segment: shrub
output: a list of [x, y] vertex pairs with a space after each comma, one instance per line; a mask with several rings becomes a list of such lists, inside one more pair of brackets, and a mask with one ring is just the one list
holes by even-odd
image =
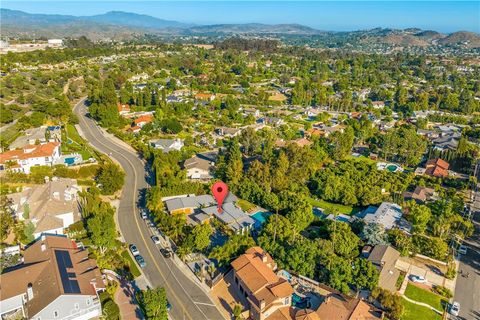
[[377, 287], [373, 290], [371, 295], [373, 299], [375, 299], [386, 309], [388, 318], [393, 320], [397, 320], [401, 319], [404, 311], [404, 307], [401, 300], [402, 298], [398, 295]]
[[113, 300], [109, 299], [104, 303], [103, 308], [103, 313], [106, 317], [107, 319], [112, 320], [119, 320], [120, 318], [120, 311], [118, 306]]
[[434, 286], [433, 289], [434, 292], [444, 297], [449, 299], [449, 298], [453, 297], [453, 294], [451, 290], [443, 286]]

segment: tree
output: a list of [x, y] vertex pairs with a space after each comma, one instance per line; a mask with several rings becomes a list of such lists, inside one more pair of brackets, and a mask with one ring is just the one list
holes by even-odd
[[361, 258], [356, 258], [353, 264], [354, 265], [353, 272], [352, 283], [359, 289], [367, 289], [371, 290], [375, 288], [378, 283], [379, 275], [377, 270], [375, 266], [369, 261], [365, 259]]
[[238, 320], [242, 319], [241, 315], [243, 307], [239, 304], [235, 304], [235, 305], [232, 312], [234, 319], [234, 320]]
[[140, 297], [141, 305], [145, 315], [146, 319], [157, 320], [167, 320], [168, 318], [167, 300], [165, 288], [159, 287], [155, 289], [148, 289], [140, 292]]
[[415, 200], [411, 200], [407, 203], [406, 207], [408, 211], [407, 219], [412, 223], [413, 228], [413, 232], [424, 233], [427, 225], [429, 221], [432, 214], [430, 208], [424, 205], [418, 204]]
[[212, 229], [210, 225], [208, 224], [202, 224], [200, 225], [196, 225], [193, 229], [191, 234], [192, 234], [194, 240], [193, 241], [194, 246], [198, 251], [202, 251], [208, 247], [210, 243], [210, 237], [212, 234]]
[[334, 248], [334, 252], [338, 255], [345, 258], [350, 258], [354, 257], [358, 255], [358, 248], [360, 239], [351, 230], [350, 226], [346, 222], [331, 221], [327, 227], [329, 234], [330, 240], [332, 241]]
[[344, 159], [350, 152], [353, 146], [355, 137], [353, 127], [347, 126], [343, 133], [337, 131], [333, 136], [334, 145], [333, 156], [337, 159]]
[[112, 249], [116, 247], [116, 239], [117, 235], [114, 218], [114, 210], [109, 204], [101, 202], [100, 206], [92, 216], [92, 217], [87, 220], [87, 226], [92, 242], [99, 250], [101, 254], [105, 254], [106, 250]]
[[0, 227], [0, 243], [3, 243], [6, 239], [10, 233], [14, 224], [13, 216], [12, 216], [11, 201], [5, 195], [1, 195], [0, 198], [0, 222], [1, 220]]
[[241, 235], [237, 234], [229, 238], [229, 240], [222, 246], [214, 247], [209, 256], [209, 257], [218, 261], [220, 266], [224, 266], [228, 264], [235, 258], [246, 251], [249, 248], [255, 245], [254, 239], [249, 236]]
[[369, 223], [364, 226], [364, 228], [362, 234], [362, 238], [365, 242], [367, 244], [372, 245], [374, 246], [380, 244], [384, 244], [382, 245], [388, 244], [388, 237], [383, 226], [379, 224], [375, 223]]
[[125, 174], [120, 168], [119, 166], [113, 163], [109, 162], [104, 165], [100, 168], [99, 173], [97, 178], [97, 182], [101, 185], [101, 189], [102, 193], [107, 195], [112, 194], [119, 190], [123, 187]]
[[388, 231], [388, 238], [390, 243], [399, 251], [402, 256], [408, 256], [413, 249], [412, 237], [406, 234], [401, 230], [397, 229], [392, 229]]
[[375, 288], [372, 292], [371, 296], [379, 302], [387, 311], [387, 318], [394, 320], [400, 320], [402, 316], [404, 311], [404, 307], [402, 303], [402, 299], [400, 295], [394, 294], [386, 290], [379, 288]]

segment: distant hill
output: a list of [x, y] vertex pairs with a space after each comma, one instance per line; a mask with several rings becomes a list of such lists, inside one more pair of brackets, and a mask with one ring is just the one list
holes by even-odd
[[201, 34], [208, 33], [221, 33], [244, 34], [264, 33], [273, 34], [316, 34], [320, 33], [320, 31], [309, 27], [297, 24], [284, 24], [270, 25], [255, 23], [250, 23], [246, 24], [228, 24], [208, 25], [192, 27], [187, 30], [191, 33], [197, 33]]
[[463, 31], [459, 31], [451, 34], [443, 38], [438, 41], [440, 44], [446, 45], [463, 44], [469, 47], [480, 47], [480, 35], [472, 32]]
[[359, 43], [370, 45], [379, 43], [403, 47], [412, 46], [425, 47], [438, 45], [443, 46], [459, 46], [467, 48], [480, 48], [480, 35], [472, 32], [461, 31], [446, 35], [435, 31], [410, 28], [401, 30], [386, 28], [378, 28], [348, 32], [333, 32], [321, 31], [305, 26], [297, 24], [281, 24], [271, 25], [258, 23], [205, 25], [199, 26], [173, 21], [156, 18], [148, 15], [117, 11], [111, 11], [104, 14], [92, 16], [82, 16], [35, 14], [0, 8], [2, 36], [13, 37], [49, 37], [79, 37], [84, 35], [94, 41], [105, 39], [122, 40], [135, 38], [146, 34], [172, 37], [193, 35], [220, 36], [276, 35], [311, 36], [321, 40], [329, 46], [338, 47]]
[[113, 25], [118, 25], [132, 27], [151, 29], [172, 28], [186, 28], [192, 26], [191, 24], [186, 24], [175, 21], [161, 19], [157, 18], [147, 15], [131, 13], [119, 11], [111, 11], [104, 14], [85, 17], [80, 17], [79, 19], [94, 21], [98, 23]]

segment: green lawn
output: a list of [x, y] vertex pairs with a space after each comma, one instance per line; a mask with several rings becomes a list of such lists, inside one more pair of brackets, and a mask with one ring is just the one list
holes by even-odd
[[242, 210], [247, 212], [248, 211], [253, 208], [256, 207], [255, 205], [247, 201], [242, 199], [238, 199], [236, 202], [236, 203]]
[[311, 205], [317, 207], [319, 207], [326, 210], [335, 210], [339, 213], [348, 215], [352, 215], [360, 210], [351, 206], [344, 205], [333, 203], [328, 202], [320, 199], [316, 199], [310, 198], [308, 200]]
[[[409, 298], [416, 301], [426, 303], [430, 305], [436, 309], [442, 311], [446, 305], [447, 301], [441, 296], [434, 293], [418, 287], [413, 285], [409, 283], [406, 288], [405, 295]], [[443, 305], [441, 304], [443, 300]]]
[[402, 299], [402, 303], [404, 307], [404, 312], [401, 318], [401, 320], [420, 320], [418, 319], [427, 320], [441, 320], [442, 318], [440, 315], [426, 307], [414, 304], [404, 299]]
[[83, 144], [84, 141], [78, 133], [74, 125], [72, 124], [68, 124], [66, 125], [66, 129], [68, 136], [68, 138], [78, 144]]
[[124, 250], [121, 254], [127, 264], [129, 265], [130, 271], [132, 274], [134, 278], [140, 277], [141, 273], [136, 262], [136, 261], [133, 260], [128, 251]]

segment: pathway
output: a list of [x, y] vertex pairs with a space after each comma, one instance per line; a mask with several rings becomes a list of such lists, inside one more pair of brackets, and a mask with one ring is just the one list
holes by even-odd
[[443, 315], [443, 312], [440, 311], [428, 304], [416, 301], [409, 298], [404, 295], [402, 295], [403, 298], [408, 301], [414, 304], [426, 307], [437, 313], [441, 315]]
[[132, 320], [143, 319], [141, 312], [136, 302], [135, 297], [135, 291], [131, 284], [123, 279], [118, 282], [120, 282], [120, 286], [116, 291], [114, 297], [115, 302], [118, 304], [120, 310], [121, 320]]

